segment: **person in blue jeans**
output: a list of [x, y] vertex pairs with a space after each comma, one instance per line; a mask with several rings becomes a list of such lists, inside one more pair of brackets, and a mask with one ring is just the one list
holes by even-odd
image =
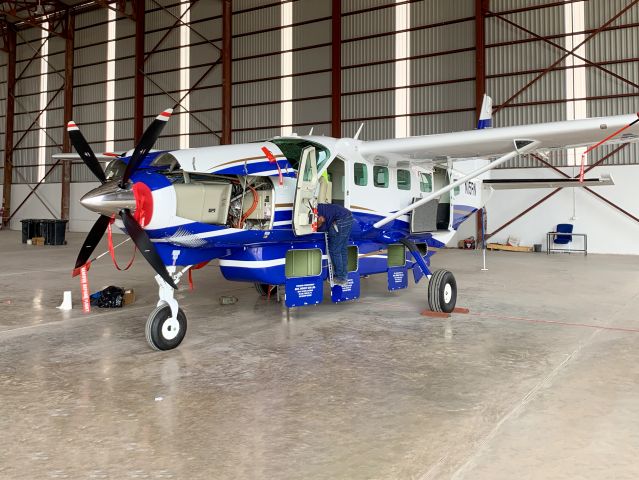
[[348, 257], [348, 244], [353, 222], [353, 217], [351, 211], [341, 206], [333, 204], [320, 203], [317, 207], [318, 215], [318, 231], [328, 232], [328, 247], [330, 256], [334, 269], [334, 284], [342, 286], [346, 285], [347, 279]]

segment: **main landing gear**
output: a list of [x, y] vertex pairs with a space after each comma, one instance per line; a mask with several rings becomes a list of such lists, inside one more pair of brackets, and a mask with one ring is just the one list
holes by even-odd
[[[151, 348], [158, 350], [168, 350], [173, 349], [180, 345], [185, 336], [187, 328], [187, 320], [183, 311], [179, 306], [174, 294], [175, 290], [163, 279], [157, 274], [155, 278], [159, 288], [159, 300], [156, 308], [152, 311], [147, 320], [145, 328], [146, 339]], [[176, 274], [176, 267], [166, 267], [169, 273], [177, 285], [182, 276], [192, 266], [188, 266]]]
[[453, 311], [456, 305], [457, 289], [456, 281], [452, 272], [445, 270], [437, 270], [432, 275], [429, 281], [428, 288], [428, 301], [430, 310], [437, 312], [442, 312], [449, 313]]

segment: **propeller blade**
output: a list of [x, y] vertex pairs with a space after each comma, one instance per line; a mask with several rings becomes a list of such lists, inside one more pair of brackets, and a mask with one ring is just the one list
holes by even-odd
[[124, 209], [120, 213], [127, 232], [141, 253], [152, 267], [173, 289], [178, 289], [168, 272], [164, 264], [155, 247], [148, 236], [146, 232], [133, 217], [131, 213], [128, 209]]
[[86, 264], [97, 245], [100, 241], [110, 222], [111, 218], [102, 214], [95, 223], [89, 233], [82, 246], [76, 261], [75, 268], [73, 272], [73, 276], [77, 276], [81, 267]]
[[146, 129], [140, 141], [136, 147], [128, 163], [119, 186], [123, 187], [142, 162], [147, 154], [152, 148], [172, 114], [173, 109], [168, 109], [160, 113], [152, 123]]
[[106, 177], [103, 170], [95, 156], [95, 155], [77, 125], [71, 120], [67, 125], [68, 134], [74, 147], [84, 162], [102, 184], [106, 182]]

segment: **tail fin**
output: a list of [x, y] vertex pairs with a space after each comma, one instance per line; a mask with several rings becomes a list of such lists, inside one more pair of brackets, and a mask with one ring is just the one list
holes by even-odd
[[491, 97], [485, 94], [483, 99], [482, 106], [478, 123], [477, 128], [478, 129], [492, 128], [492, 106], [493, 102]]

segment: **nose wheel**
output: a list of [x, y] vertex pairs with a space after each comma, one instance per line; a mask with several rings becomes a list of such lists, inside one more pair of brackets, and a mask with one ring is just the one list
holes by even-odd
[[178, 309], [177, 319], [172, 318], [170, 305], [164, 304], [154, 309], [149, 316], [146, 323], [145, 332], [147, 341], [152, 348], [156, 350], [169, 350], [177, 347], [183, 341], [187, 328], [187, 320], [182, 308]]

